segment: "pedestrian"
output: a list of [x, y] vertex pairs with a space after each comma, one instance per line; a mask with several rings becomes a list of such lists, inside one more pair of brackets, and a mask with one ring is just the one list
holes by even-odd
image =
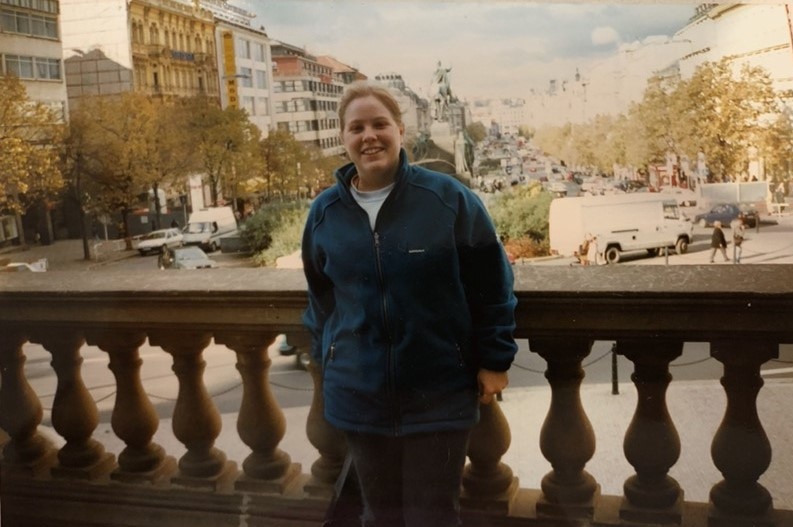
[[590, 262], [588, 258], [589, 248], [591, 241], [592, 237], [590, 233], [587, 233], [583, 242], [579, 248], [578, 254], [580, 262], [583, 266], [588, 266]]
[[179, 224], [177, 220], [175, 219], [173, 219], [170, 225], [171, 228], [179, 228]]
[[726, 250], [727, 242], [724, 234], [722, 230], [722, 223], [719, 221], [715, 221], [711, 239], [711, 246], [710, 263], [714, 263], [714, 258], [717, 250], [720, 250], [725, 262], [730, 261], [727, 255]]
[[349, 85], [338, 106], [342, 141], [351, 162], [335, 171], [336, 185], [322, 192], [312, 204], [302, 240], [302, 258], [308, 285], [309, 306], [303, 319], [312, 336], [311, 358], [322, 371], [325, 418], [344, 433], [357, 475], [364, 507], [362, 525], [457, 527], [459, 523], [459, 495], [470, 430], [479, 419], [479, 404], [489, 404], [508, 384], [507, 373], [517, 349], [513, 337], [515, 304], [512, 269], [486, 210], [479, 198], [454, 178], [409, 163], [403, 146], [405, 130], [398, 103], [384, 86], [362, 80]]
[[588, 265], [599, 265], [599, 255], [598, 236], [596, 235], [590, 235], [590, 240], [588, 245], [587, 256]]
[[742, 256], [742, 242], [744, 241], [745, 235], [744, 214], [740, 213], [736, 219], [731, 222], [731, 226], [733, 240], [734, 254], [733, 256], [735, 264], [739, 264]]

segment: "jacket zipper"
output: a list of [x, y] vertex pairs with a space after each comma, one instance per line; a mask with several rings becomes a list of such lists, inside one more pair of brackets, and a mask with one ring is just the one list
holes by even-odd
[[381, 303], [384, 326], [388, 344], [387, 348], [386, 365], [387, 392], [394, 411], [392, 423], [395, 437], [399, 433], [398, 404], [395, 392], [394, 368], [393, 363], [393, 341], [390, 328], [387, 301], [385, 291], [385, 282], [382, 268], [379, 233], [375, 230], [374, 235], [374, 240], [376, 260], [376, 265], [381, 295]]

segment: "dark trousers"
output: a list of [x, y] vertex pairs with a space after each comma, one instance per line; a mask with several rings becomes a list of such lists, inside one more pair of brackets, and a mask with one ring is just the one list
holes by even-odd
[[456, 527], [460, 526], [459, 511], [459, 501], [462, 473], [466, 458], [469, 430], [408, 435], [403, 437], [392, 437], [369, 434], [347, 433], [348, 446], [359, 481], [364, 507], [362, 526], [369, 527]]

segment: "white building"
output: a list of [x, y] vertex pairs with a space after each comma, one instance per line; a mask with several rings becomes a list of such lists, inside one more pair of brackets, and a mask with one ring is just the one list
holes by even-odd
[[400, 73], [382, 73], [375, 76], [375, 80], [386, 85], [390, 90], [397, 100], [403, 113], [402, 117], [405, 127], [406, 138], [416, 138], [419, 133], [429, 133], [431, 123], [431, 119], [428, 102], [415, 93], [405, 82]]
[[26, 88], [28, 97], [33, 100], [48, 104], [65, 117], [66, 103], [66, 89], [63, 81], [62, 48], [59, 18], [59, 4], [57, 0], [42, 0], [35, 2], [21, 2], [17, 0], [0, 0], [0, 64], [3, 74], [10, 74], [16, 76]]
[[770, 73], [775, 91], [793, 90], [793, 61], [791, 9], [791, 4], [778, 3], [774, 4], [703, 4], [699, 9], [696, 17], [675, 35], [675, 40], [689, 40], [692, 44], [691, 51], [680, 59], [680, 74], [683, 79], [691, 78], [697, 66], [709, 61], [715, 62], [724, 57], [730, 57], [737, 70], [744, 64], [762, 67]]
[[218, 44], [216, 54], [220, 79], [220, 92], [221, 106], [242, 108], [247, 112], [250, 121], [261, 130], [263, 139], [274, 126], [274, 106], [271, 90], [273, 83], [272, 57], [270, 40], [263, 28], [255, 29], [252, 25], [252, 19], [257, 15], [231, 5], [225, 0], [201, 0], [201, 6], [211, 11], [215, 17], [216, 27], [215, 40]]
[[[62, 58], [62, 48], [59, 15], [59, 4], [57, 0], [39, 0], [35, 2], [14, 0], [0, 0], [0, 73], [17, 77], [25, 88], [29, 99], [45, 104], [52, 108], [62, 119], [66, 119], [67, 111], [67, 99]], [[0, 246], [19, 240], [19, 229], [21, 225], [16, 216], [0, 214]]]
[[472, 123], [480, 122], [488, 129], [493, 123], [497, 124], [500, 132], [504, 134], [517, 135], [519, 131], [520, 127], [529, 125], [530, 121], [530, 110], [524, 99], [515, 98], [511, 99], [476, 99], [470, 107]]

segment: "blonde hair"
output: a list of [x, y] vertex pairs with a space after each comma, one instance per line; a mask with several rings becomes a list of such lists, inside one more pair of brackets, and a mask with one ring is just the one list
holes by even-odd
[[381, 84], [366, 80], [356, 81], [347, 86], [341, 98], [338, 108], [338, 113], [340, 121], [340, 128], [343, 132], [345, 125], [345, 117], [346, 109], [353, 100], [368, 96], [372, 96], [379, 100], [386, 108], [396, 123], [401, 126], [403, 125], [400, 106], [398, 102], [387, 88]]

